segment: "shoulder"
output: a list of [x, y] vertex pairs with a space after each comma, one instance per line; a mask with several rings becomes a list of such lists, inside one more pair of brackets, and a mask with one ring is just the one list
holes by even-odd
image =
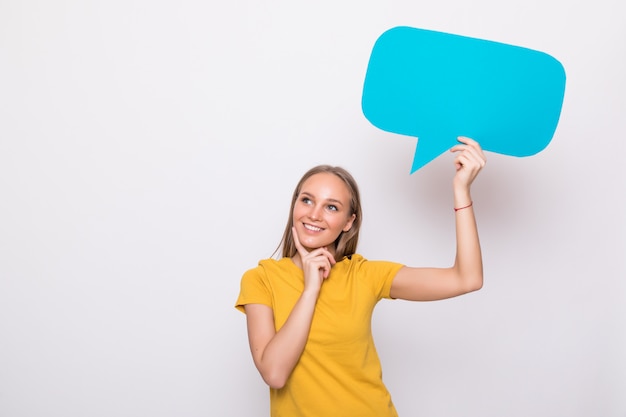
[[404, 265], [400, 263], [382, 260], [371, 260], [366, 258], [360, 254], [355, 254], [346, 257], [345, 256], [339, 264], [351, 270], [360, 271], [366, 271], [371, 270], [375, 271], [394, 270], [398, 270]]
[[242, 312], [245, 312], [244, 307], [247, 304], [263, 304], [272, 307], [273, 290], [277, 281], [280, 281], [280, 276], [286, 275], [275, 271], [280, 271], [281, 267], [285, 262], [281, 260], [269, 259], [260, 260], [256, 267], [249, 269], [243, 274], [240, 284], [240, 292], [235, 307]]
[[338, 264], [343, 271], [341, 271], [353, 280], [365, 286], [364, 288], [370, 288], [370, 292], [378, 299], [389, 297], [389, 293], [391, 284], [397, 273], [403, 266], [403, 264], [388, 261], [378, 260], [370, 260], [359, 254], [353, 254], [352, 256], [346, 257]]
[[249, 279], [266, 277], [275, 274], [287, 272], [292, 268], [296, 267], [292, 260], [289, 258], [273, 259], [275, 258], [267, 258], [259, 261], [257, 266], [247, 270], [243, 275], [243, 279]]

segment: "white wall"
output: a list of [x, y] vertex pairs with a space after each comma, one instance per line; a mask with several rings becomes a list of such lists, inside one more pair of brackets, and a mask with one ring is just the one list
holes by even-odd
[[0, 417], [164, 416], [267, 416], [267, 390], [253, 366], [247, 346], [244, 316], [234, 309], [241, 273], [272, 253], [282, 233], [292, 189], [304, 170], [322, 161], [351, 169], [363, 190], [365, 221], [360, 250], [366, 257], [442, 267], [451, 263], [454, 248], [450, 185], [453, 170], [450, 156], [442, 157], [409, 176], [415, 140], [379, 131], [366, 121], [360, 110], [360, 93], [371, 46], [383, 31], [399, 24], [499, 41], [545, 51], [563, 62], [568, 78], [562, 118], [553, 141], [540, 155], [519, 159], [489, 153], [489, 163], [474, 186], [474, 197], [484, 251], [486, 286], [479, 293], [436, 303], [381, 302], [373, 322], [387, 382], [401, 416], [626, 417], [626, 248], [624, 142], [626, 104], [626, 23], [617, 0], [582, 1], [321, 1], [310, 3], [287, 1], [70, 1], [3, 0], [0, 4]]

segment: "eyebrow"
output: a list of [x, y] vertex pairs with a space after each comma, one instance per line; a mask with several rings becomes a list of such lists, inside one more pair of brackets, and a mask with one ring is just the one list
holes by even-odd
[[[333, 198], [329, 198], [324, 200], [326, 201], [324, 202], [328, 202], [337, 204], [342, 206], [346, 205], [341, 201]], [[305, 196], [315, 198], [315, 196], [309, 192], [303, 191], [300, 193], [300, 197]]]

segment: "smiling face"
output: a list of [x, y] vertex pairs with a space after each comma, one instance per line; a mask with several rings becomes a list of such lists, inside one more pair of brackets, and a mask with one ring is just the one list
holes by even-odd
[[293, 208], [293, 222], [301, 244], [309, 250], [324, 247], [334, 253], [334, 243], [342, 232], [347, 232], [351, 227], [356, 216], [352, 213], [350, 204], [351, 198], [350, 192], [343, 180], [331, 173], [321, 172], [310, 177], [303, 183]]

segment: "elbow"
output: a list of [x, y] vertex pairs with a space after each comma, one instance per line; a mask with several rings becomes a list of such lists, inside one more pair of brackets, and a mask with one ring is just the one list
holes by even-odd
[[461, 293], [468, 293], [480, 290], [483, 286], [483, 270], [482, 261], [478, 260], [477, 262], [473, 262], [455, 263], [454, 267], [460, 288], [459, 289]]
[[264, 381], [270, 388], [275, 389], [280, 389], [284, 387], [288, 379], [289, 375], [286, 374], [277, 369], [271, 369], [261, 373], [261, 375]]
[[281, 389], [285, 386], [287, 379], [288, 378], [283, 377], [280, 375], [271, 375], [265, 376], [264, 374], [263, 379], [268, 386], [273, 389]]
[[469, 274], [465, 275], [461, 282], [462, 282], [462, 286], [460, 289], [460, 293], [469, 293], [474, 292], [480, 290], [483, 286], [483, 276], [482, 271], [481, 273]]
[[476, 283], [475, 285], [471, 287], [469, 292], [473, 292], [481, 290], [483, 286], [483, 283], [481, 279], [480, 282]]
[[283, 382], [281, 383], [268, 383], [268, 386], [273, 389], [278, 390], [282, 389], [284, 387], [285, 383]]
[[456, 263], [452, 268], [453, 272], [458, 284], [458, 290], [460, 294], [470, 293], [482, 289], [483, 285], [483, 273], [482, 262], [475, 264], [469, 263], [469, 265]]
[[295, 364], [290, 361], [289, 358], [283, 357], [279, 358], [278, 360], [270, 355], [266, 358], [260, 357], [254, 362], [264, 382], [272, 389], [282, 389], [287, 383], [294, 368]]
[[466, 288], [468, 293], [480, 290], [483, 286], [483, 277], [482, 273], [481, 273], [476, 276], [472, 277], [471, 278], [468, 282], [467, 288]]

